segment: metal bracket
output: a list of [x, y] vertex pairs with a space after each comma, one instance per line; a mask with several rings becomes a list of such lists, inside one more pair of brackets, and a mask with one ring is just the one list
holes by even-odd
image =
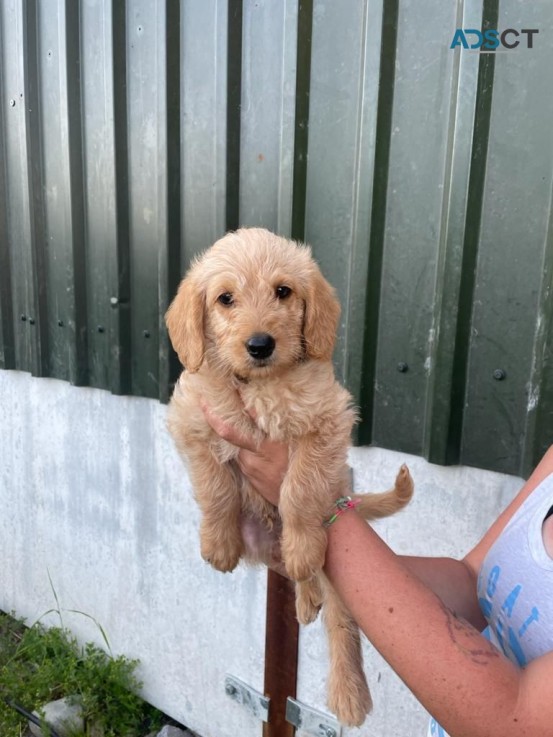
[[300, 729], [315, 737], [341, 737], [341, 726], [337, 720], [332, 716], [314, 709], [288, 696], [286, 707], [286, 720], [298, 729]]
[[269, 711], [270, 699], [264, 695], [258, 692], [242, 681], [231, 675], [225, 676], [225, 692], [230, 698], [242, 706], [254, 716], [260, 719], [264, 722], [268, 722], [269, 718]]

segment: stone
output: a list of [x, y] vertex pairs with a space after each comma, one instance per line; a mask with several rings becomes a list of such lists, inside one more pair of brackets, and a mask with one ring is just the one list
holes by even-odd
[[187, 730], [183, 731], [183, 730], [177, 727], [169, 725], [165, 725], [158, 734], [157, 737], [193, 737], [192, 733]]
[[[85, 727], [80, 705], [69, 698], [63, 698], [46, 704], [40, 709], [41, 715], [50, 726], [57, 732], [60, 737], [68, 737], [72, 733], [79, 730], [84, 731]], [[29, 721], [29, 727], [32, 734], [36, 737], [44, 737], [44, 733], [40, 727]], [[36, 710], [33, 714], [38, 717], [40, 716]]]

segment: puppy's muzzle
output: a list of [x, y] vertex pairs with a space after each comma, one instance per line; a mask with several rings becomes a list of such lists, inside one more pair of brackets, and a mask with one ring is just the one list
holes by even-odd
[[251, 357], [257, 360], [261, 360], [269, 358], [272, 354], [275, 348], [275, 340], [270, 334], [262, 333], [255, 333], [246, 342], [246, 349]]

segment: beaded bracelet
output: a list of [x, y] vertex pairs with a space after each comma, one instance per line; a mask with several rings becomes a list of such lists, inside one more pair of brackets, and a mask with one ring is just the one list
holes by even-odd
[[360, 500], [354, 499], [350, 496], [344, 496], [337, 499], [334, 503], [336, 510], [327, 520], [323, 522], [323, 527], [328, 527], [337, 520], [339, 516], [348, 510], [353, 509], [360, 504]]

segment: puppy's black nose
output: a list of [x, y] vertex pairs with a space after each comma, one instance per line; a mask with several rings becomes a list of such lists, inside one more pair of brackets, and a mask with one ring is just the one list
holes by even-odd
[[270, 357], [274, 350], [275, 346], [275, 340], [271, 335], [263, 333], [258, 333], [251, 336], [246, 343], [246, 349], [251, 356], [256, 359], [264, 359]]

